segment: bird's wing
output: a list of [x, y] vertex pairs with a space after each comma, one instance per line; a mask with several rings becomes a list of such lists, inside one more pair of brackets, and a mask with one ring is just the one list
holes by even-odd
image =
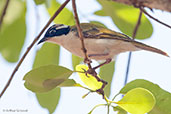
[[[82, 32], [85, 39], [86, 38], [101, 39], [108, 39], [121, 40], [129, 42], [133, 41], [133, 39], [132, 39], [126, 35], [121, 33], [117, 32], [111, 30], [98, 25], [87, 23], [81, 23]], [[71, 31], [75, 31], [77, 36], [78, 36], [77, 30], [76, 26], [71, 26]]]

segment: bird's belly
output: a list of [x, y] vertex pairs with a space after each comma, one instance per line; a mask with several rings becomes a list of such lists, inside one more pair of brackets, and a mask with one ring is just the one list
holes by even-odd
[[[129, 51], [129, 50], [133, 50], [134, 46], [133, 47], [131, 43], [126, 43], [122, 41], [118, 40], [115, 40], [111, 39], [113, 40], [100, 39], [96, 40], [98, 39], [91, 39], [87, 38], [84, 40], [86, 51], [87, 49], [87, 53], [90, 59], [101, 60], [105, 60], [109, 58], [112, 58], [118, 54], [122, 52]], [[72, 53], [80, 57], [84, 58], [84, 54], [82, 48], [81, 42], [79, 38], [75, 39], [68, 39], [68, 41], [65, 40], [65, 41], [63, 45], [64, 49], [65, 48]]]
[[[111, 57], [106, 57], [109, 55], [104, 56], [102, 55], [106, 54], [110, 53], [109, 52], [108, 48], [105, 45], [105, 43], [100, 43], [96, 41], [98, 40], [90, 39], [85, 39], [84, 41], [85, 47], [87, 51], [87, 56], [88, 54], [89, 58], [97, 60], [106, 60], [104, 59], [109, 58]], [[81, 40], [78, 38], [74, 38], [76, 39], [71, 39], [67, 41], [65, 39], [65, 42], [63, 42], [62, 46], [72, 53], [80, 57], [84, 58], [85, 56], [82, 49]]]

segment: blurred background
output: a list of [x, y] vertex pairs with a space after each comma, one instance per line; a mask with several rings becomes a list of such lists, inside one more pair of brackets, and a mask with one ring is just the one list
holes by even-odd
[[[8, 58], [8, 53], [3, 52], [1, 48], [2, 44], [0, 43], [0, 49], [2, 53], [0, 53], [0, 90], [2, 90], [9, 78], [13, 70], [16, 65], [18, 60], [23, 54], [34, 39], [45, 25], [49, 19], [52, 12], [56, 11], [57, 7], [47, 4], [49, 3], [38, 5], [37, 6], [33, 0], [26, 0], [26, 14], [25, 12], [26, 19], [26, 27], [20, 26], [15, 28], [7, 29], [13, 31], [9, 33], [10, 39], [4, 39], [10, 42], [18, 42], [18, 45], [12, 46], [13, 50], [18, 52], [14, 47], [21, 45], [21, 53], [19, 49], [19, 58], [9, 58], [14, 55], [12, 55]], [[23, 76], [32, 69], [33, 64], [37, 51], [41, 48], [42, 44], [40, 45], [35, 45], [27, 56], [17, 72], [12, 82], [7, 90], [3, 96], [0, 100], [0, 114], [13, 114], [10, 112], [4, 112], [3, 109], [23, 110], [27, 110], [27, 112], [19, 112], [19, 114], [47, 114], [49, 113], [47, 109], [41, 107], [34, 93], [26, 89], [24, 86]], [[145, 79], [159, 85], [160, 87], [169, 92], [171, 92], [171, 82], [170, 84], [171, 76], [171, 59], [161, 55], [145, 51], [140, 51], [136, 52], [133, 52], [130, 67], [128, 82], [137, 79]], [[66, 114], [70, 113], [77, 114], [86, 114], [96, 105], [105, 103], [101, 96], [95, 93], [89, 94], [86, 98], [82, 99], [82, 96], [88, 92], [88, 91], [81, 88], [73, 87], [68, 87], [60, 89], [60, 98], [56, 108], [53, 114]], [[171, 56], [171, 30], [168, 28], [152, 20], [147, 17], [151, 24], [152, 25], [148, 25], [153, 29], [144, 28], [144, 38], [136, 39], [144, 43], [158, 48], [166, 52]], [[100, 16], [93, 13], [102, 9], [102, 3], [95, 0], [76, 0], [80, 22], [87, 22], [94, 21], [99, 22], [103, 24], [108, 28], [120, 32], [124, 32], [117, 27], [112, 17], [108, 16]], [[110, 98], [117, 94], [124, 85], [128, 56], [128, 51], [127, 53], [123, 53], [117, 56], [115, 64], [115, 68], [112, 79], [111, 83], [110, 94]], [[65, 48], [60, 47], [59, 65], [64, 66], [70, 69], [73, 69], [72, 64], [72, 57], [71, 53], [64, 49]], [[171, 17], [170, 13], [163, 11], [157, 10], [151, 11], [147, 9], [148, 13], [162, 21], [170, 25], [171, 25]], [[64, 23], [73, 24], [73, 20], [72, 16], [62, 14], [60, 21], [56, 20], [55, 23], [59, 22]], [[20, 39], [14, 38], [15, 34], [19, 33], [24, 34], [24, 30], [16, 31], [21, 27], [26, 28], [25, 35], [25, 39], [22, 44]], [[10, 11], [12, 9], [15, 16], [19, 15], [18, 11], [24, 11], [23, 7], [17, 7], [11, 3], [15, 1], [11, 1]], [[106, 107], [100, 107], [94, 110], [93, 114], [105, 114], [107, 111]], [[77, 82], [82, 83], [79, 78], [77, 74], [74, 73], [70, 78], [74, 78]], [[71, 3], [67, 4], [68, 11], [72, 11]], [[13, 22], [9, 18], [4, 21], [7, 23]], [[97, 65], [99, 62], [93, 61], [93, 66]], [[58, 0], [57, 3], [63, 3], [65, 0]], [[64, 18], [68, 19], [67, 22], [62, 22]], [[113, 109], [112, 108], [110, 114], [114, 114]], [[22, 23], [15, 23], [17, 27], [17, 25]], [[129, 31], [129, 27], [125, 29]], [[149, 35], [146, 35], [146, 31]], [[0, 35], [0, 39], [1, 39], [2, 35]], [[116, 98], [120, 100], [120, 97]], [[47, 11], [47, 6], [49, 8]], [[7, 26], [4, 24], [5, 28]], [[0, 42], [4, 41], [0, 40]]]

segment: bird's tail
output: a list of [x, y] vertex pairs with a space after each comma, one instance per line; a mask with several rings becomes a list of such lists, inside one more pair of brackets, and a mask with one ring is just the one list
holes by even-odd
[[140, 49], [149, 51], [157, 53], [168, 57], [170, 56], [165, 52], [161, 50], [151, 46], [141, 43], [142, 42], [133, 41], [132, 44], [138, 48], [140, 48]]

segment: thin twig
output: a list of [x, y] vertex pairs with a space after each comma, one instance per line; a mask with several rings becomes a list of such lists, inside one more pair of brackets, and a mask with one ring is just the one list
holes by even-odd
[[84, 40], [81, 27], [80, 28], [80, 24], [77, 12], [75, 0], [72, 0], [72, 5], [74, 13], [74, 17], [76, 22], [76, 26], [78, 31], [79, 38], [80, 37], [82, 48], [84, 55], [85, 59], [84, 57], [84, 62], [88, 62], [87, 63], [90, 70], [92, 68], [90, 62], [90, 60], [88, 58], [87, 51], [85, 47]]
[[132, 52], [129, 52], [127, 64], [126, 73], [124, 83], [124, 85], [126, 85], [128, 81], [128, 77], [130, 68], [130, 64], [132, 55]]
[[[129, 52], [129, 58], [128, 56], [127, 66], [125, 78], [124, 84], [125, 86], [128, 80], [128, 77], [129, 73], [130, 65], [132, 54], [132, 52]], [[140, 14], [139, 15], [138, 20], [134, 29], [133, 33], [132, 38], [135, 39], [136, 34], [140, 25], [142, 14], [142, 10], [140, 10]]]
[[66, 0], [59, 8], [49, 20], [45, 26], [42, 30], [38, 35], [27, 49], [23, 56], [22, 57], [13, 71], [7, 83], [2, 91], [0, 95], [0, 99], [10, 84], [15, 74], [25, 58], [33, 46], [39, 39], [40, 37], [46, 29], [55, 18], [63, 9], [68, 3], [70, 0]]
[[141, 11], [152, 19], [165, 26], [171, 29], [171, 26], [163, 22], [162, 22], [159, 20], [155, 18], [148, 13], [146, 12], [144, 8], [140, 6], [139, 8]]
[[2, 13], [0, 19], [0, 30], [3, 22], [3, 20], [5, 15], [8, 7], [9, 5], [10, 0], [6, 0], [5, 6], [4, 7], [2, 11]]

